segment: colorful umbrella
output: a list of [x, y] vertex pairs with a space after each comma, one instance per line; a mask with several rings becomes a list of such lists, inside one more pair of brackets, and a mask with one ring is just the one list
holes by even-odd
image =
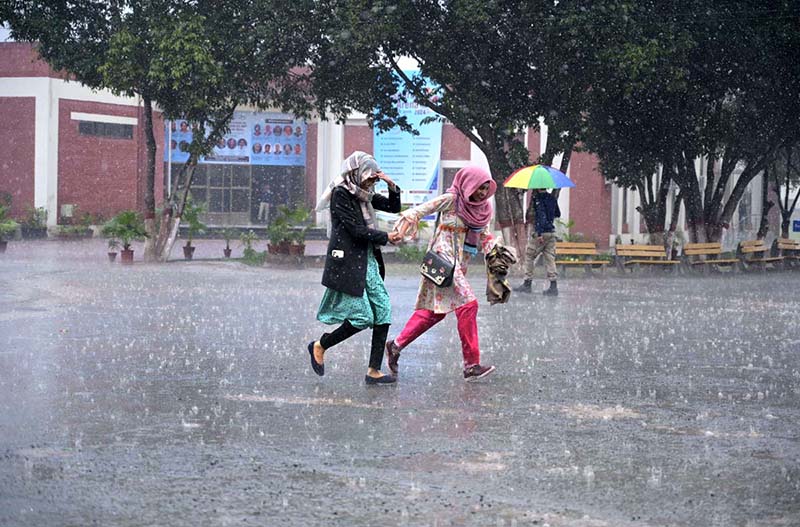
[[529, 189], [561, 188], [568, 187], [574, 187], [575, 183], [570, 180], [564, 173], [552, 167], [544, 165], [534, 165], [519, 169], [506, 179], [503, 184], [506, 187]]

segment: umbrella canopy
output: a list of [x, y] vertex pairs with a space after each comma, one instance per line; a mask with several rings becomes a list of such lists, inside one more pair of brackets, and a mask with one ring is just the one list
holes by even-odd
[[506, 187], [529, 189], [561, 188], [570, 187], [574, 187], [575, 183], [570, 180], [564, 173], [552, 167], [544, 165], [534, 165], [519, 169], [506, 179], [503, 184]]

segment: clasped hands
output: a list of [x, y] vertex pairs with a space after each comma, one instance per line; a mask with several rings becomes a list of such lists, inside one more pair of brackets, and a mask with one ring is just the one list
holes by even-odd
[[408, 222], [404, 217], [400, 217], [395, 224], [394, 228], [392, 232], [388, 233], [389, 238], [389, 242], [395, 245], [402, 243], [404, 239], [409, 228]]

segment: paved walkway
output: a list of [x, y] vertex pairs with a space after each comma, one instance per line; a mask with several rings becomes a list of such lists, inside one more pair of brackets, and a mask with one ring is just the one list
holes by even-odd
[[[402, 353], [400, 383], [386, 388], [363, 385], [370, 335], [363, 333], [329, 351], [322, 379], [312, 373], [304, 345], [328, 328], [314, 320], [321, 293], [319, 268], [250, 267], [234, 261], [176, 261], [167, 265], [109, 265], [96, 242], [15, 244], [0, 259], [0, 525], [228, 526], [237, 525], [656, 527], [784, 527], [800, 525], [800, 332], [800, 274], [749, 274], [732, 277], [571, 277], [561, 283], [561, 296], [515, 295], [507, 305], [490, 306], [481, 298], [479, 321], [483, 361], [499, 368], [481, 383], [464, 383], [454, 317], [447, 318]], [[419, 278], [413, 266], [389, 265], [387, 284], [393, 305], [393, 336], [411, 314]], [[472, 274], [477, 292], [483, 292], [479, 274]]]

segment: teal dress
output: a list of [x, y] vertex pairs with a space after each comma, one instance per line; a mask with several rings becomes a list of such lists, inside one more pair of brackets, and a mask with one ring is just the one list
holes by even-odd
[[320, 303], [316, 319], [325, 324], [332, 325], [340, 325], [347, 319], [353, 327], [360, 329], [391, 323], [391, 306], [389, 296], [379, 272], [379, 267], [373, 253], [373, 248], [370, 243], [367, 252], [367, 263], [366, 286], [361, 297], [357, 297], [327, 288]]

